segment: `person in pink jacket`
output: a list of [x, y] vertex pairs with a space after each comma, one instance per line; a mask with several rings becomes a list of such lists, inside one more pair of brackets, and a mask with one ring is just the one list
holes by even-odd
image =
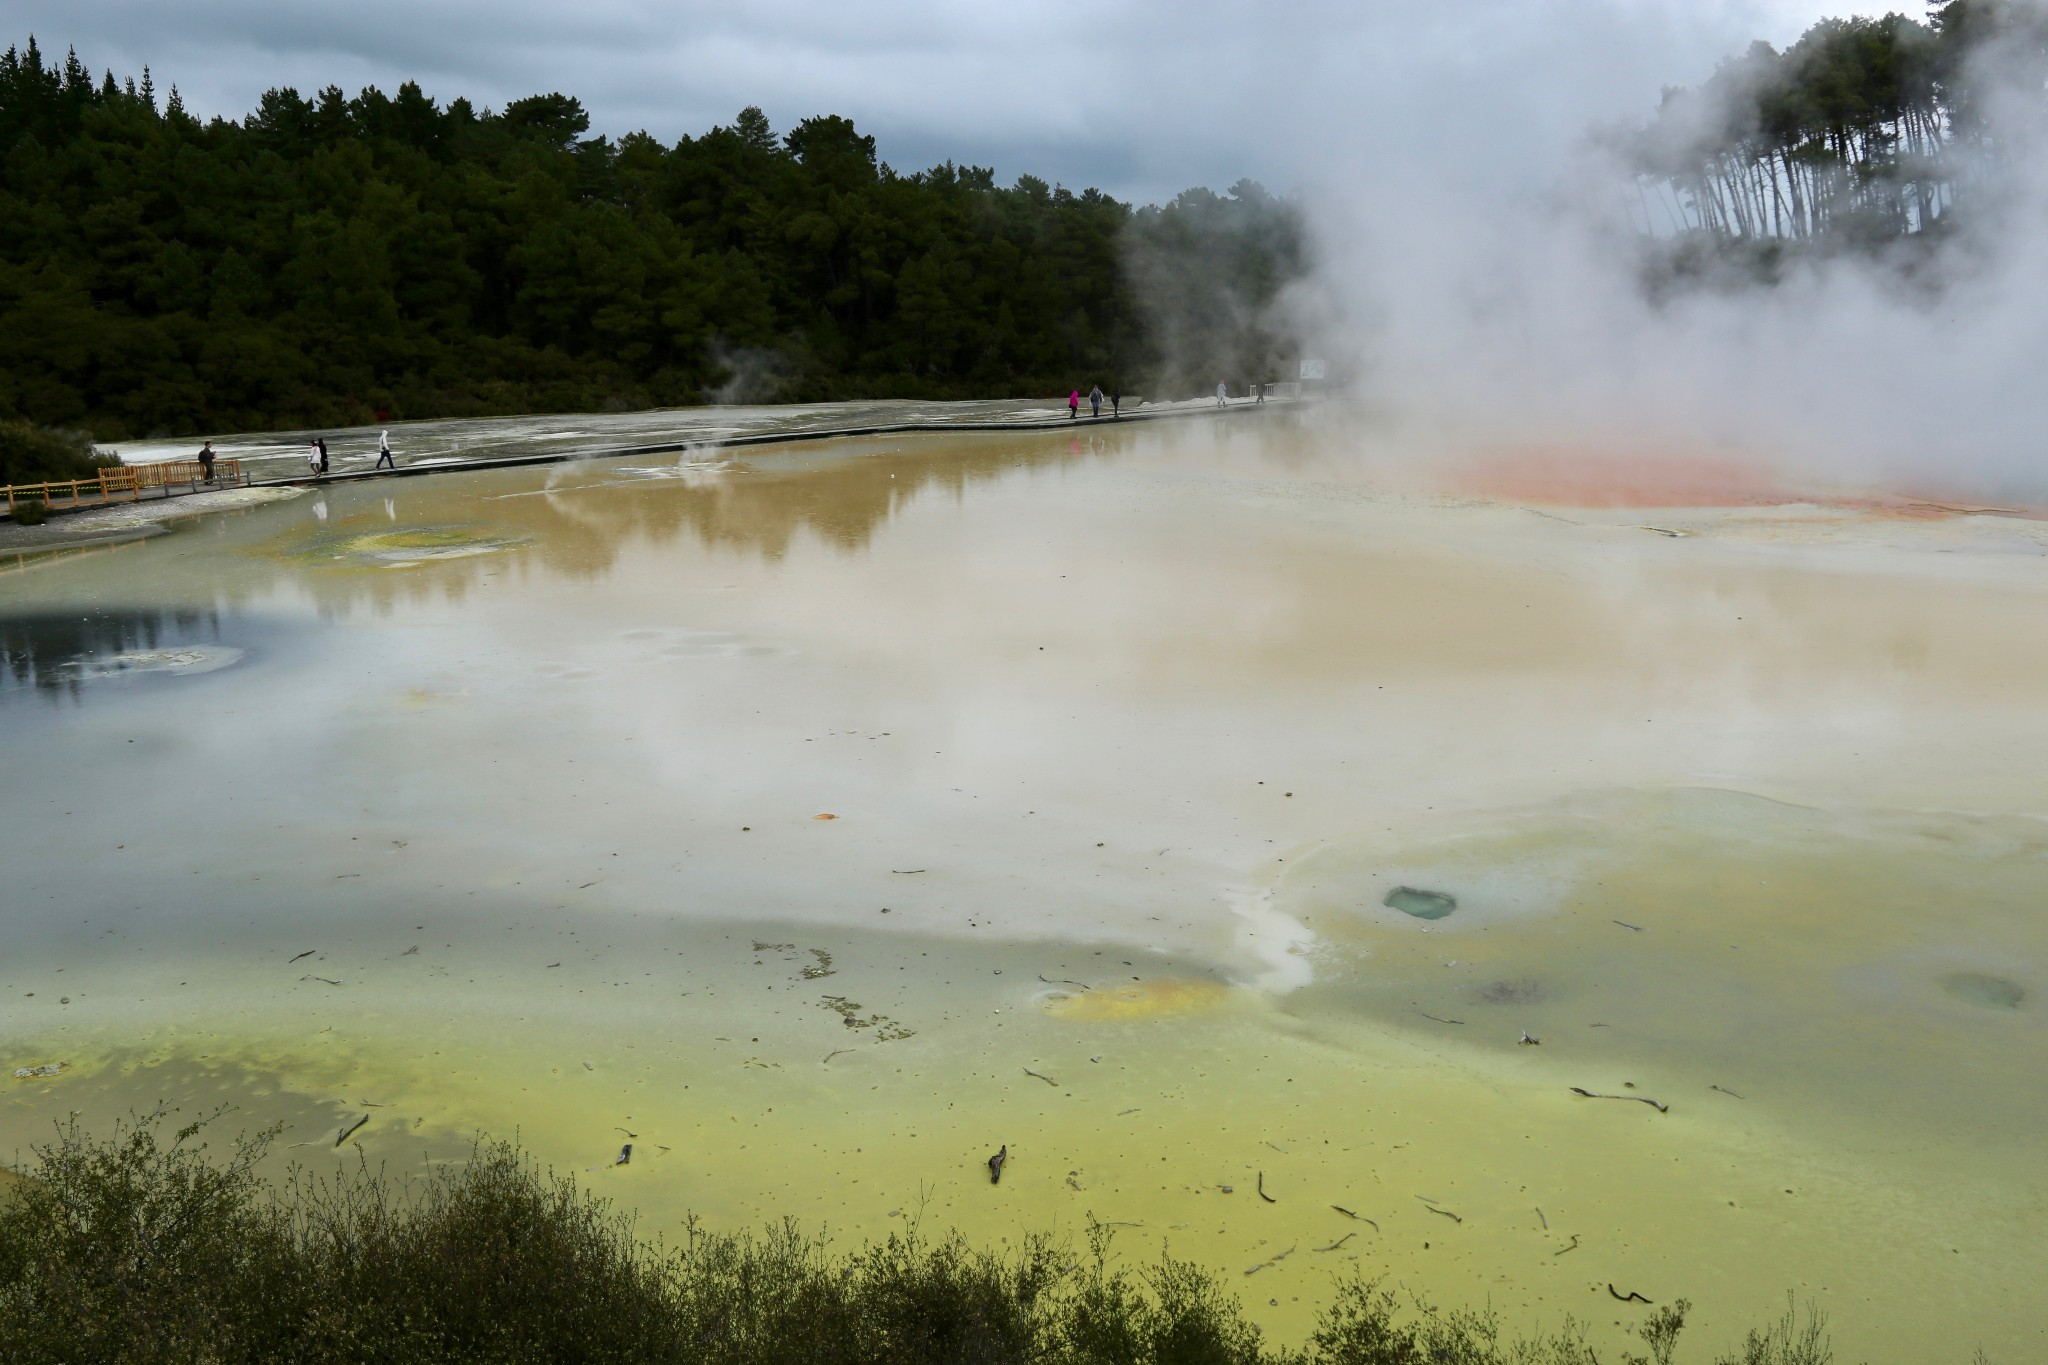
[[1070, 420], [1077, 420], [1080, 396], [1077, 388], [1070, 393], [1069, 403], [1070, 413]]

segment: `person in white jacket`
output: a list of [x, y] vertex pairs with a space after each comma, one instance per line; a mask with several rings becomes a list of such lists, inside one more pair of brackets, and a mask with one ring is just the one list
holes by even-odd
[[395, 461], [388, 439], [389, 434], [386, 430], [380, 433], [379, 444], [379, 457], [373, 469], [389, 466], [395, 470]]

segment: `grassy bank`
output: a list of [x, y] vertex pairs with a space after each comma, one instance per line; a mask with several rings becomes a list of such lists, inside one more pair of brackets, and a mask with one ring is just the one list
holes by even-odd
[[[1131, 1362], [1237, 1365], [1595, 1365], [1602, 1360], [1572, 1327], [1538, 1340], [1510, 1339], [1491, 1317], [1433, 1311], [1361, 1280], [1337, 1281], [1316, 1330], [1300, 1349], [1264, 1343], [1224, 1284], [1205, 1270], [1170, 1258], [1137, 1270], [1118, 1265], [1105, 1232], [1083, 1250], [1036, 1239], [999, 1252], [911, 1232], [841, 1252], [787, 1224], [758, 1234], [718, 1235], [690, 1225], [677, 1247], [642, 1240], [627, 1217], [503, 1143], [479, 1143], [467, 1160], [400, 1180], [367, 1168], [333, 1180], [301, 1174], [275, 1189], [253, 1174], [271, 1135], [240, 1138], [227, 1153], [208, 1149], [201, 1124], [173, 1132], [155, 1115], [100, 1138], [65, 1128], [0, 1198], [0, 1358], [17, 1365], [100, 1362], [369, 1362], [412, 1363], [739, 1362]], [[1720, 1357], [1678, 1351], [1686, 1304], [1647, 1309], [1629, 1365], [1715, 1360], [1718, 1365], [1820, 1365], [1833, 1359], [1818, 1318], [1793, 1314]]]

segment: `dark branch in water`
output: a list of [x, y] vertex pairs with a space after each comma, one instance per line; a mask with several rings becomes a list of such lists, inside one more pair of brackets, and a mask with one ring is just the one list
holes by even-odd
[[1624, 1096], [1591, 1092], [1582, 1088], [1574, 1086], [1568, 1088], [1575, 1094], [1589, 1098], [1620, 1100], [1629, 1100], [1646, 1104], [1661, 1112], [1668, 1112], [1669, 1105], [1657, 1100], [1641, 1096]]

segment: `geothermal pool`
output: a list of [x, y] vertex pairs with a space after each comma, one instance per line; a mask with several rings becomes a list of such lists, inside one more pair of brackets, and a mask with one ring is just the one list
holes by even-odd
[[477, 1131], [513, 1137], [674, 1237], [686, 1212], [730, 1228], [791, 1216], [848, 1243], [920, 1222], [985, 1241], [1110, 1224], [1123, 1257], [1188, 1256], [1225, 1272], [1269, 1335], [1297, 1338], [1339, 1274], [1359, 1271], [1530, 1330], [1576, 1316], [1610, 1349], [1643, 1311], [1609, 1292], [1694, 1302], [1693, 1349], [1724, 1349], [1795, 1295], [1827, 1310], [1844, 1360], [2042, 1359], [2048, 1045], [2047, 522], [1845, 503], [1582, 510], [1429, 487], [1389, 451], [1298, 414], [1203, 423], [711, 451], [330, 486], [175, 522], [173, 533], [0, 575], [0, 742], [7, 756], [0, 1005], [0, 1154], [21, 1158], [71, 1111], [96, 1130], [161, 1100], [236, 1128], [285, 1123], [272, 1162], [331, 1169], [337, 1133], [367, 1115], [342, 1152], [398, 1167], [461, 1155]]

